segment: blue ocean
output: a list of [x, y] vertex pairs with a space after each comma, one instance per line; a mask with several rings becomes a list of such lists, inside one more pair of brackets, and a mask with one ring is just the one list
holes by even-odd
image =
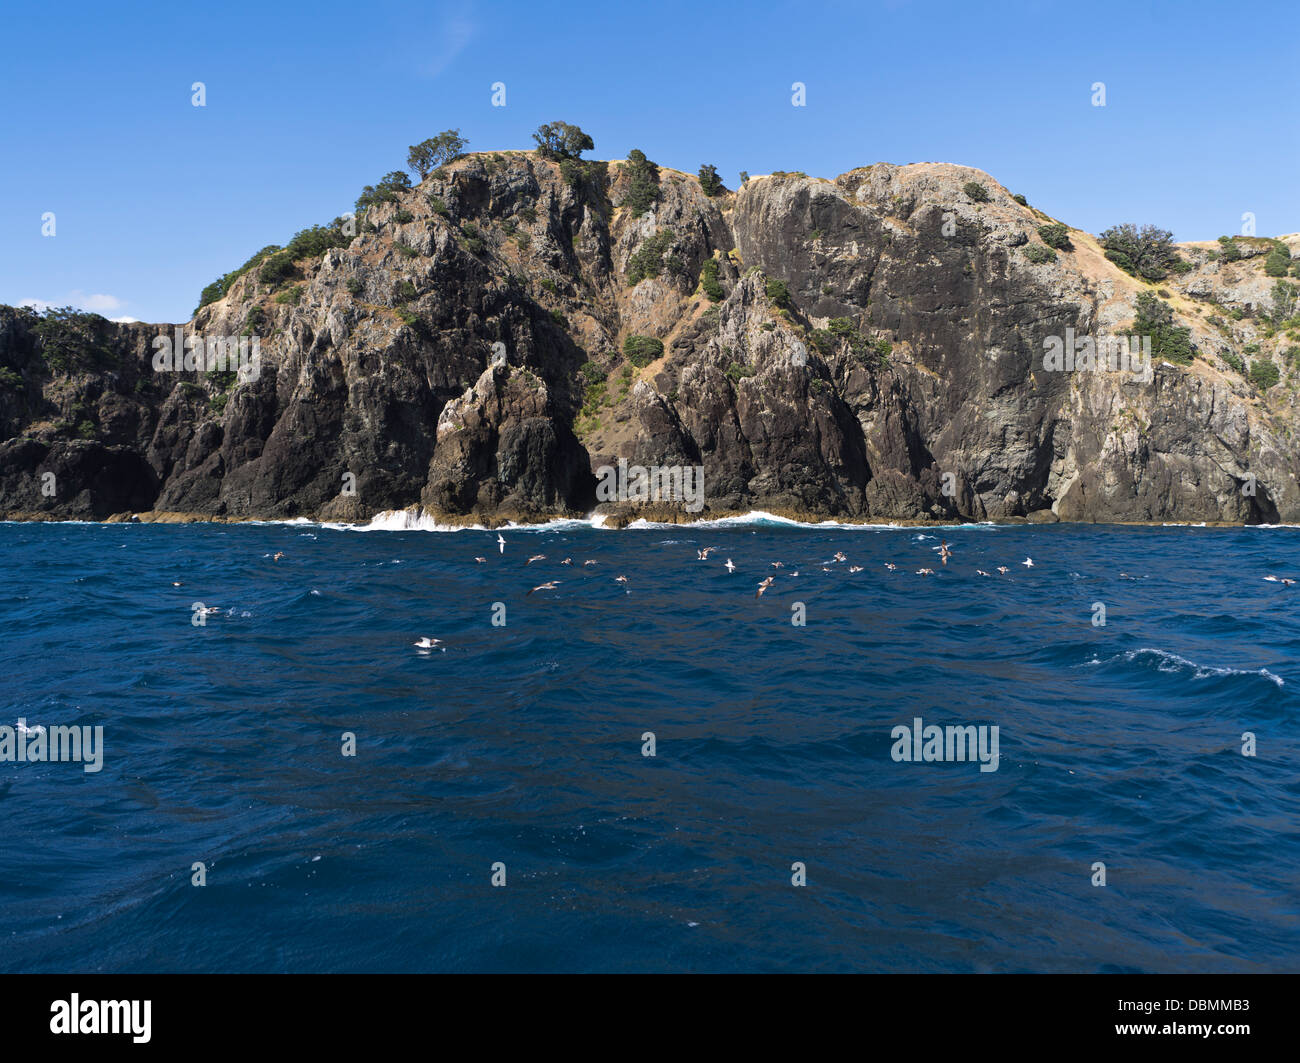
[[[606, 530], [582, 521], [498, 531], [360, 530], [308, 524], [178, 525], [0, 524], [3, 724], [27, 744], [54, 727], [103, 728], [97, 764], [0, 756], [0, 970], [7, 972], [801, 972], [1203, 972], [1300, 970], [1300, 602], [1299, 529], [1081, 526], [892, 528], [796, 525], [760, 517], [730, 522]], [[997, 763], [904, 756], [921, 748], [895, 734], [921, 726], [998, 728]]]

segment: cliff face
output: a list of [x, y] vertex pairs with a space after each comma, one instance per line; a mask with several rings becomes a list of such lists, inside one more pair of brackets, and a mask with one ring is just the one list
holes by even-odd
[[[830, 181], [789, 174], [752, 179], [738, 191], [709, 198], [692, 176], [661, 170], [658, 202], [639, 217], [623, 204], [632, 174], [621, 162], [565, 168], [524, 152], [466, 156], [371, 212], [351, 243], [296, 262], [296, 275], [273, 286], [253, 267], [183, 327], [188, 335], [260, 337], [261, 367], [256, 379], [155, 370], [153, 340], [175, 326], [80, 322], [61, 331], [31, 312], [0, 307], [0, 513], [97, 519], [124, 512], [161, 511], [228, 517], [362, 519], [383, 510], [420, 506], [446, 520], [523, 520], [589, 511], [597, 505], [595, 469], [608, 464], [703, 467], [705, 516], [754, 509], [855, 519], [1034, 519], [1243, 522], [1300, 520], [1300, 449], [1293, 439], [1295, 384], [1282, 353], [1297, 344], [1261, 321], [1272, 284], [1258, 257], [1223, 263], [1207, 244], [1182, 247], [1194, 270], [1151, 286], [1118, 270], [1089, 235], [1071, 230], [1072, 249], [1036, 265], [1026, 252], [1046, 218], [976, 170], [937, 164], [866, 167]], [[1150, 373], [1043, 369], [1046, 338], [1130, 333], [1138, 294], [1159, 289], [1199, 349], [1190, 365], [1155, 362]], [[1283, 381], [1263, 394], [1231, 365], [1241, 349], [1278, 364]], [[976, 202], [962, 189], [971, 180], [986, 185], [989, 201]]]

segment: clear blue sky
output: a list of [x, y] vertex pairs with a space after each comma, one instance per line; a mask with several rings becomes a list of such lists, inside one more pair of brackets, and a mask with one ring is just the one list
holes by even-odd
[[[48, 3], [7, 6], [0, 83], [0, 302], [67, 303], [149, 321], [186, 321], [202, 287], [261, 247], [348, 210], [361, 187], [404, 165], [407, 145], [446, 128], [459, 126], [473, 149], [532, 147], [530, 132], [554, 118], [580, 124], [596, 141], [595, 158], [621, 158], [634, 146], [662, 164], [690, 171], [712, 161], [733, 188], [739, 171], [800, 170], [827, 177], [873, 162], [943, 161], [976, 166], [1057, 218], [1094, 232], [1120, 221], [1159, 223], [1184, 241], [1240, 231], [1242, 212], [1254, 212], [1260, 236], [1300, 230], [1300, 7], [1296, 0], [1141, 2], [1019, 0], [689, 3], [391, 2]], [[207, 107], [190, 105], [194, 81], [206, 83]], [[791, 85], [806, 83], [807, 107], [791, 106]], [[506, 107], [491, 106], [491, 85], [506, 83]], [[1092, 83], [1106, 83], [1106, 107], [1092, 107]], [[56, 215], [56, 236], [41, 236], [42, 213]]]

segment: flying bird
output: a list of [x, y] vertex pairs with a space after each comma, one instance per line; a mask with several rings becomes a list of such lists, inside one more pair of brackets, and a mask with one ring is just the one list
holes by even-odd
[[481, 557], [475, 557], [474, 559], [476, 563], [486, 563], [487, 558]]
[[977, 574], [981, 576], [987, 577], [991, 575], [987, 571], [977, 569]]
[[697, 551], [697, 558], [700, 560], [707, 560], [709, 554], [717, 549], [716, 547], [707, 547]]
[[585, 560], [583, 563], [584, 567], [598, 564], [598, 561], [594, 560]]
[[418, 648], [427, 649], [435, 648], [440, 644], [442, 640], [437, 638], [422, 637], [412, 645]]
[[1032, 559], [1028, 557], [1021, 563], [1026, 567], [1034, 568], [1034, 563]]
[[528, 560], [525, 565], [529, 565], [537, 561], [544, 560], [546, 555], [532, 555]]
[[842, 562], [846, 560], [846, 557], [842, 551], [837, 551], [833, 558], [833, 561], [838, 562]]
[[760, 597], [770, 586], [774, 581], [774, 577], [768, 576], [758, 586], [755, 597]]
[[504, 551], [505, 541], [502, 535], [499, 533], [497, 540], [499, 546], [499, 550], [502, 555]]
[[784, 567], [782, 562], [777, 561], [771, 562], [771, 567], [775, 569], [780, 569]]
[[929, 568], [921, 568], [916, 571], [916, 574], [925, 575], [934, 574], [933, 570]]
[[733, 562], [729, 557], [725, 564], [725, 566], [729, 573], [734, 572], [736, 567]]
[[572, 565], [572, 558], [566, 558], [560, 563], [567, 566]]
[[526, 597], [538, 591], [547, 590], [555, 590], [559, 581], [549, 581], [547, 582], [535, 587], [528, 591]]

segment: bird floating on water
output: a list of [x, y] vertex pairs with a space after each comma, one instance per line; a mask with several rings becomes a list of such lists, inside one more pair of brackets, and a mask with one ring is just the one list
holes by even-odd
[[998, 566], [996, 570], [1001, 574], [1005, 574], [1010, 570], [1005, 566]]
[[418, 641], [413, 644], [416, 648], [429, 649], [435, 648], [440, 644], [442, 640], [437, 638], [421, 637]]
[[934, 574], [933, 570], [929, 568], [921, 568], [916, 571], [916, 574], [921, 575], [925, 575]]

